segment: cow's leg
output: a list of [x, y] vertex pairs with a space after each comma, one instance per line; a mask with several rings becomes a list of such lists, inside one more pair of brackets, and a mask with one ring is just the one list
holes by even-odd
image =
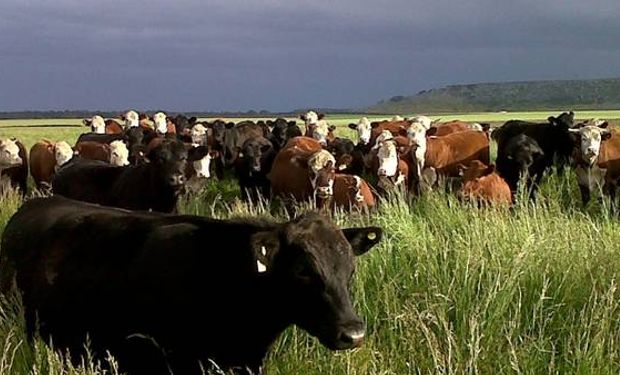
[[581, 193], [582, 204], [584, 208], [586, 207], [590, 199], [590, 196], [591, 194], [589, 186], [585, 185], [579, 184], [580, 193]]

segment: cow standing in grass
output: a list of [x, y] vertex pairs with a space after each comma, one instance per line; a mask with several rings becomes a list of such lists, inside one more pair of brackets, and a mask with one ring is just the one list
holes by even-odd
[[589, 125], [581, 124], [575, 129], [570, 129], [571, 134], [575, 137], [575, 147], [573, 155], [573, 164], [584, 207], [589, 202], [592, 191], [597, 190], [610, 197], [615, 204], [616, 191], [620, 181], [620, 133], [614, 130], [609, 129], [607, 121], [596, 125]]

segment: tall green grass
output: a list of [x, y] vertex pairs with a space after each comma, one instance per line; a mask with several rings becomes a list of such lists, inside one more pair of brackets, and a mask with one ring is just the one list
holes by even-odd
[[[364, 346], [352, 351], [330, 352], [302, 331], [292, 327], [277, 341], [266, 363], [269, 374], [427, 374], [568, 373], [601, 374], [620, 372], [620, 319], [618, 283], [620, 272], [620, 223], [604, 201], [582, 209], [572, 173], [561, 176], [554, 175], [543, 186], [535, 203], [522, 199], [514, 209], [479, 208], [457, 201], [453, 195], [437, 191], [416, 199], [392, 196], [382, 200], [377, 211], [370, 214], [337, 212], [333, 217], [340, 226], [378, 225], [385, 229], [385, 239], [370, 252], [358, 258], [353, 293], [357, 310], [367, 323], [367, 340]], [[0, 305], [0, 373], [21, 374], [101, 374], [102, 370], [87, 358], [81, 366], [72, 366], [64, 357], [39, 340], [32, 344], [26, 340], [19, 302], [5, 299]], [[284, 219], [283, 210], [270, 211], [268, 204], [249, 206], [238, 200], [238, 189], [234, 183], [210, 184], [205, 191], [182, 202], [182, 212], [226, 218], [248, 215], [267, 215]], [[7, 196], [0, 203], [0, 230], [20, 204], [18, 196]]]

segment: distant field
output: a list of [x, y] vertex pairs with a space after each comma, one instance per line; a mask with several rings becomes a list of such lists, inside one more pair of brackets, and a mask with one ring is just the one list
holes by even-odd
[[[367, 325], [367, 339], [363, 347], [352, 351], [330, 352], [303, 331], [292, 327], [278, 340], [266, 364], [269, 375], [298, 375], [534, 374], [620, 374], [620, 221], [605, 199], [582, 210], [574, 173], [569, 172], [545, 179], [536, 202], [519, 204], [512, 211], [500, 209], [480, 209], [457, 201], [452, 193], [440, 189], [418, 200], [396, 196], [380, 202], [380, 208], [369, 215], [337, 212], [333, 218], [342, 226], [378, 225], [385, 229], [385, 239], [374, 250], [359, 258], [353, 284], [355, 307]], [[20, 305], [0, 300], [0, 374], [50, 374], [103, 375], [103, 371], [86, 359], [86, 365], [76, 369], [38, 339], [33, 347], [26, 342]], [[279, 211], [269, 211], [269, 207], [253, 207], [239, 201], [240, 192], [235, 179], [210, 182], [203, 193], [182, 199], [180, 212], [220, 218], [262, 215], [286, 219]], [[78, 120], [50, 120], [0, 121], [0, 138], [15, 135], [29, 145], [41, 138], [74, 141], [78, 134], [87, 131]], [[512, 113], [446, 114], [435, 118], [498, 123], [511, 119], [541, 120], [560, 112], [516, 112]], [[0, 197], [0, 233], [21, 202], [17, 196]], [[359, 115], [328, 115], [329, 122], [338, 126], [339, 135], [353, 136], [354, 132], [343, 126], [359, 119]], [[577, 118], [620, 119], [620, 111], [579, 112]], [[372, 120], [391, 116], [372, 116]]]

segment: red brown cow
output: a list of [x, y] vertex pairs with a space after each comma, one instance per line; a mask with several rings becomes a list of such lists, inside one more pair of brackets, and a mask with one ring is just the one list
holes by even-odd
[[381, 135], [381, 133], [385, 130], [389, 131], [393, 136], [399, 136], [397, 135], [406, 136], [407, 134], [407, 130], [412, 123], [412, 121], [408, 120], [383, 120], [385, 121], [373, 122], [371, 124], [371, 133], [369, 141], [369, 145], [375, 146], [377, 138]]
[[463, 184], [457, 194], [460, 200], [473, 201], [483, 205], [493, 204], [508, 205], [512, 205], [512, 196], [510, 188], [506, 181], [495, 172], [495, 165], [488, 166], [478, 160], [472, 160], [468, 166], [460, 165], [463, 176]]
[[30, 171], [37, 188], [42, 189], [49, 188], [51, 180], [57, 170], [74, 156], [74, 151], [68, 143], [63, 141], [55, 142], [45, 139], [36, 143], [30, 150]]
[[331, 155], [326, 151], [322, 149], [320, 143], [313, 138], [305, 137], [295, 137], [288, 141], [284, 148], [278, 152], [274, 160], [271, 171], [268, 175], [272, 189], [272, 196], [279, 197], [289, 204], [291, 200], [298, 201], [304, 201], [313, 196], [312, 174], [311, 170], [317, 172], [331, 156], [331, 160], [335, 161]]
[[473, 125], [459, 120], [453, 120], [453, 121], [437, 124], [432, 126], [427, 132], [427, 136], [443, 136], [457, 132], [470, 130], [474, 130]]
[[375, 199], [367, 183], [361, 177], [344, 174], [337, 174], [333, 163], [329, 160], [324, 167], [318, 171], [314, 192], [318, 208], [342, 208], [348, 210], [355, 208], [366, 210], [375, 206]]
[[442, 137], [432, 136], [427, 136], [427, 131], [422, 125], [414, 123], [408, 130], [409, 143], [412, 147], [410, 153], [414, 162], [415, 177], [418, 183], [425, 181], [430, 185], [434, 185], [439, 175], [447, 177], [459, 177], [458, 164], [466, 164], [477, 159], [488, 165], [490, 160], [488, 135], [485, 131], [470, 130], [453, 133]]
[[5, 185], [18, 190], [23, 197], [27, 191], [28, 165], [28, 154], [23, 144], [17, 139], [12, 138], [10, 139], [0, 139], [0, 194], [3, 192]]

